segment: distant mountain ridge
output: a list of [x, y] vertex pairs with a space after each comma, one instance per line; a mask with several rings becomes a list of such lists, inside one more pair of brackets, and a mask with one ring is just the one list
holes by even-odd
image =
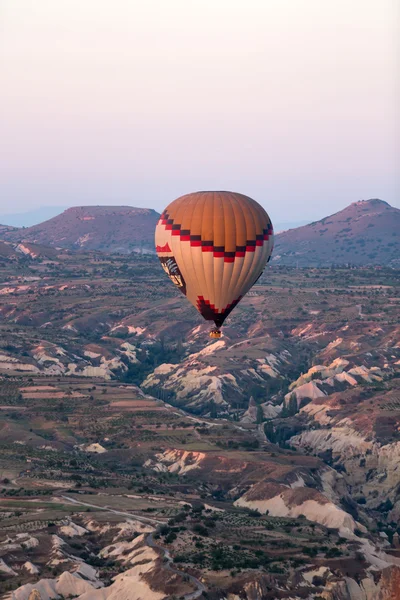
[[277, 264], [296, 266], [329, 266], [333, 264], [378, 265], [400, 265], [400, 210], [379, 199], [372, 199], [354, 202], [341, 211], [317, 221], [301, 227], [283, 232], [276, 236], [276, 242], [272, 260]]
[[[371, 199], [354, 202], [341, 211], [315, 222], [278, 233], [273, 254], [273, 263], [291, 266], [329, 266], [333, 264], [378, 265], [400, 265], [400, 210], [379, 199]], [[124, 253], [137, 252], [154, 253], [154, 232], [159, 215], [155, 210], [125, 206], [82, 206], [69, 208], [60, 214], [35, 226], [19, 229], [0, 225], [0, 238], [6, 241], [30, 243], [73, 250], [77, 249]]]
[[138, 208], [127, 206], [83, 206], [69, 208], [60, 214], [35, 226], [5, 233], [2, 238], [12, 241], [21, 241], [72, 249], [99, 250], [124, 253], [135, 252], [154, 252], [154, 230], [159, 217], [158, 213], [152, 209]]

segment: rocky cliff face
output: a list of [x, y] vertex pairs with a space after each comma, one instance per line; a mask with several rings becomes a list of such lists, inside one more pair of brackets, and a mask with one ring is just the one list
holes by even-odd
[[340, 467], [351, 491], [352, 497], [363, 498], [362, 502], [372, 509], [376, 509], [387, 500], [394, 504], [398, 501], [398, 488], [399, 482], [398, 467], [400, 456], [400, 443], [397, 439], [396, 431], [400, 424], [400, 408], [398, 404], [400, 389], [397, 378], [386, 383], [386, 389], [372, 396], [359, 388], [357, 392], [348, 390], [341, 393], [336, 392], [323, 398], [314, 399], [300, 410], [300, 415], [306, 415], [309, 424], [307, 429], [292, 437], [290, 443], [304, 451], [328, 457], [332, 464]]
[[397, 600], [400, 596], [400, 567], [396, 566], [388, 566], [374, 577], [372, 574], [358, 582], [351, 577], [347, 577], [340, 581], [327, 581], [325, 588], [320, 596], [325, 600]]
[[[350, 576], [339, 580], [329, 568], [322, 567], [318, 569], [305, 569], [299, 578], [299, 582], [304, 592], [315, 577], [321, 581], [321, 590], [315, 594], [310, 592], [309, 599], [320, 598], [327, 600], [397, 600], [400, 596], [400, 566], [388, 566], [378, 573], [370, 573], [358, 581]], [[264, 576], [254, 577], [250, 582], [242, 581], [233, 587], [237, 589], [227, 594], [226, 600], [262, 600], [268, 597], [271, 589], [278, 584], [273, 578]]]
[[[142, 387], [146, 392], [157, 394], [157, 390], [161, 389], [172, 392], [177, 403], [196, 411], [208, 413], [206, 409], [210, 404], [217, 405], [218, 414], [226, 413], [236, 407], [244, 408], [248, 406], [249, 393], [252, 389], [264, 395], [264, 403], [272, 396], [274, 391], [279, 389], [288, 371], [296, 360], [282, 343], [267, 336], [250, 341], [251, 356], [246, 356], [246, 349], [242, 342], [232, 344], [228, 338], [209, 344], [199, 351], [191, 354], [179, 364], [163, 364], [155, 369], [142, 383]], [[276, 414], [280, 409], [271, 410]]]
[[[123, 572], [114, 576], [110, 585], [104, 585], [98, 578], [98, 573], [91, 567], [81, 562], [71, 566], [72, 572], [65, 571], [58, 577], [54, 579], [40, 579], [34, 584], [29, 583], [20, 587], [15, 591], [7, 595], [8, 600], [49, 600], [64, 597], [72, 597], [82, 600], [116, 600], [122, 598], [129, 600], [164, 600], [175, 595], [184, 595], [192, 591], [191, 586], [186, 583], [180, 575], [166, 569], [162, 561], [158, 551], [148, 546], [145, 541], [145, 535], [141, 534], [130, 541], [114, 542], [112, 546], [105, 546], [100, 553], [100, 558], [109, 558], [124, 567]], [[71, 559], [66, 552], [60, 552], [60, 557], [66, 562]]]
[[303, 515], [309, 520], [330, 527], [339, 529], [342, 533], [355, 531], [356, 523], [350, 515], [330, 501], [320, 492], [312, 488], [302, 487], [300, 480], [295, 488], [262, 483], [254, 485], [247, 493], [234, 503], [238, 506], [243, 506], [257, 510], [261, 513], [268, 512], [271, 516], [296, 517]]

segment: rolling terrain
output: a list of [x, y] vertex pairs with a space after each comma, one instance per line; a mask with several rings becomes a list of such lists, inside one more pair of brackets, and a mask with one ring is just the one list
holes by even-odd
[[387, 526], [372, 527], [364, 510], [356, 515], [345, 502], [347, 492], [344, 477], [320, 458], [265, 442], [257, 444], [258, 429], [213, 419], [196, 419], [140, 392], [135, 386], [69, 377], [28, 378], [21, 375], [8, 380], [7, 396], [15, 401], [7, 407], [3, 405], [0, 434], [2, 481], [0, 504], [2, 527], [0, 538], [0, 591], [4, 598], [26, 600], [35, 589], [43, 600], [70, 595], [86, 600], [122, 597], [160, 599], [169, 597], [240, 598], [315, 598], [329, 590], [325, 598], [353, 598], [342, 585], [368, 592], [371, 600], [380, 592], [390, 590], [398, 575], [398, 553], [382, 535]]
[[210, 341], [206, 323], [165, 278], [155, 256], [143, 254], [118, 255], [86, 250], [62, 250], [37, 244], [6, 241], [0, 255], [0, 512], [3, 518], [0, 539], [0, 598], [30, 600], [36, 589], [42, 600], [72, 595], [84, 600], [191, 598], [241, 600], [306, 598], [316, 600], [394, 600], [400, 577], [399, 520], [400, 503], [398, 466], [400, 414], [398, 373], [400, 361], [399, 271], [389, 267], [294, 268], [272, 264], [227, 321], [222, 340]]

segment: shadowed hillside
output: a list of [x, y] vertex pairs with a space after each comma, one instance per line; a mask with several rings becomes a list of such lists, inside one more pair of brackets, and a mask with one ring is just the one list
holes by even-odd
[[102, 250], [121, 253], [154, 251], [154, 230], [159, 216], [157, 212], [151, 209], [137, 208], [126, 206], [88, 206], [69, 208], [61, 214], [35, 226], [5, 233], [4, 238], [8, 240], [30, 242], [72, 249], [83, 248], [87, 250]]
[[329, 266], [333, 264], [345, 264], [349, 263], [358, 265], [375, 264], [394, 264], [399, 262], [400, 250], [400, 210], [379, 199], [372, 199], [353, 203], [342, 211], [305, 226], [283, 232], [277, 236], [273, 259], [275, 263], [296, 266]]

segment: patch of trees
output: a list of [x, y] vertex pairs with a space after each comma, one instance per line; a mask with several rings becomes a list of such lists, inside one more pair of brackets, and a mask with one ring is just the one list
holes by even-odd
[[290, 445], [287, 443], [292, 437], [301, 433], [305, 427], [302, 422], [298, 420], [288, 421], [269, 421], [264, 424], [264, 431], [268, 441], [276, 444], [283, 448], [289, 448]]
[[258, 569], [262, 567], [266, 568], [271, 563], [271, 559], [261, 550], [251, 551], [239, 545], [235, 545], [232, 547], [220, 544], [215, 544], [203, 551], [176, 555], [173, 562], [180, 563], [191, 563], [197, 565], [202, 568], [208, 567], [215, 571], [230, 569]]
[[282, 407], [281, 417], [284, 418], [292, 416], [294, 416], [299, 410], [297, 399], [296, 395], [293, 392], [290, 396], [288, 403], [284, 402], [283, 409]]
[[137, 353], [138, 363], [133, 363], [124, 355], [120, 356], [121, 361], [126, 365], [127, 369], [116, 372], [116, 377], [121, 381], [125, 383], [133, 383], [139, 386], [149, 374], [159, 365], [165, 363], [178, 364], [184, 358], [184, 352], [182, 340], [178, 340], [177, 344], [167, 344], [162, 336], [159, 341], [153, 345], [143, 349], [139, 347]]
[[218, 447], [229, 449], [237, 449], [241, 448], [252, 451], [260, 448], [260, 442], [256, 439], [246, 439], [240, 440], [229, 440], [225, 442], [219, 440], [215, 442]]

